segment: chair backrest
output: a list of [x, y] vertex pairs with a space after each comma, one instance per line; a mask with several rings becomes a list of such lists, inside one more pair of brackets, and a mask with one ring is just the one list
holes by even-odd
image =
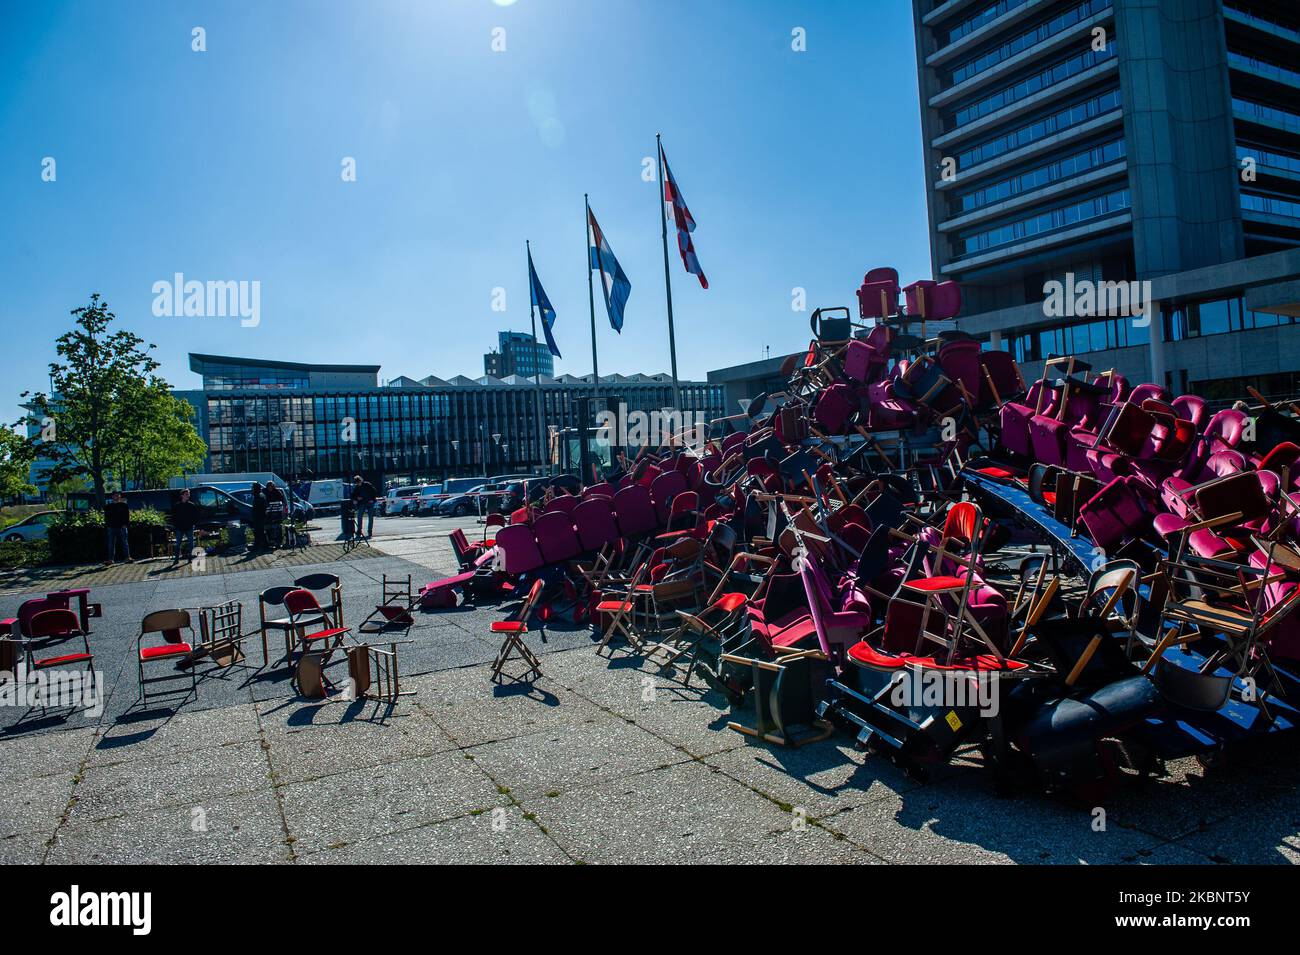
[[284, 604], [286, 608], [292, 616], [307, 614], [314, 614], [320, 612], [321, 608], [314, 594], [309, 590], [297, 588], [285, 595]]
[[1170, 399], [1170, 393], [1161, 386], [1151, 383], [1143, 383], [1134, 387], [1130, 393], [1127, 400], [1134, 405], [1140, 405], [1146, 400], [1154, 398], [1167, 403]]
[[814, 622], [820, 648], [829, 658], [833, 655], [827, 634], [825, 616], [832, 611], [832, 603], [827, 592], [829, 589], [815, 560], [807, 559], [801, 562], [800, 574], [811, 615]]
[[521, 574], [537, 569], [546, 563], [537, 544], [532, 527], [526, 524], [512, 524], [500, 529], [495, 538], [497, 547], [502, 559], [502, 569], [508, 574]]
[[295, 587], [312, 591], [323, 591], [332, 589], [339, 586], [340, 580], [337, 575], [322, 572], [310, 574], [299, 578], [294, 581]]
[[560, 512], [568, 514], [572, 514], [579, 502], [579, 498], [565, 494], [554, 497], [545, 507], [544, 513]]
[[192, 628], [191, 620], [189, 612], [183, 609], [166, 609], [152, 612], [144, 617], [141, 624], [141, 636], [157, 633], [161, 633], [165, 641], [171, 643], [177, 643], [182, 642], [182, 631]]
[[541, 514], [533, 523], [532, 527], [537, 545], [545, 563], [554, 563], [575, 558], [584, 551], [577, 535], [571, 515], [561, 510]]
[[291, 586], [276, 586], [263, 591], [259, 595], [259, 605], [279, 606], [283, 605], [288, 594], [298, 588]]
[[945, 518], [942, 536], [942, 544], [946, 545], [948, 541], [954, 541], [965, 547], [971, 547], [976, 540], [980, 524], [980, 514], [976, 505], [968, 501], [955, 503], [949, 510]]
[[485, 521], [485, 528], [502, 527], [506, 525], [506, 519], [504, 515], [498, 512], [492, 512], [487, 515]]
[[1207, 409], [1207, 402], [1202, 398], [1195, 395], [1181, 395], [1173, 399], [1172, 405], [1178, 417], [1191, 422], [1198, 432], [1202, 427]]
[[1244, 413], [1235, 409], [1225, 409], [1212, 416], [1205, 429], [1204, 436], [1211, 441], [1211, 451], [1225, 449], [1233, 449], [1241, 442], [1248, 418]]
[[[1014, 358], [1009, 352], [998, 350], [980, 351], [979, 361], [987, 376], [981, 375], [978, 397], [980, 407], [986, 407], [1000, 399], [1004, 401], [1021, 392], [1020, 375]], [[988, 379], [992, 381], [991, 387]]]
[[46, 597], [26, 599], [19, 607], [17, 616], [19, 631], [22, 635], [31, 636], [31, 621], [39, 613], [47, 610], [61, 608], [59, 603]]
[[585, 551], [595, 551], [620, 537], [609, 498], [594, 498], [581, 502], [574, 510], [573, 517], [579, 541]]
[[641, 485], [631, 485], [622, 489], [614, 496], [613, 505], [616, 522], [623, 537], [636, 537], [655, 529], [658, 525], [657, 514], [649, 490]]
[[525, 599], [520, 609], [518, 619], [522, 621], [526, 624], [531, 613], [544, 588], [544, 580], [540, 577], [533, 582]]
[[961, 383], [973, 401], [980, 391], [982, 376], [980, 356], [981, 348], [979, 341], [963, 340], [949, 342], [941, 346], [938, 353], [938, 362], [944, 373], [950, 380]]
[[596, 497], [601, 497], [612, 498], [615, 492], [613, 487], [607, 482], [601, 482], [589, 486], [584, 489], [582, 496], [585, 499]]
[[660, 524], [665, 524], [670, 516], [672, 499], [679, 494], [689, 490], [685, 476], [675, 470], [662, 472], [654, 481], [650, 488], [650, 492], [655, 508], [656, 515]]
[[55, 608], [42, 610], [33, 615], [30, 621], [29, 636], [33, 638], [43, 638], [81, 634], [80, 623], [77, 613], [65, 608]]
[[953, 279], [939, 283], [926, 293], [926, 318], [939, 320], [953, 318], [960, 314], [962, 303], [961, 285]]

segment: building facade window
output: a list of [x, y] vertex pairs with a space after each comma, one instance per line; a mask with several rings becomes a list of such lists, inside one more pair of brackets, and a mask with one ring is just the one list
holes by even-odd
[[970, 255], [1044, 235], [1128, 209], [1130, 205], [1129, 189], [1124, 189], [1074, 202], [1065, 206], [994, 226], [958, 233], [956, 251], [958, 255]]
[[1120, 89], [1114, 88], [1033, 120], [1013, 130], [959, 152], [955, 156], [959, 171], [1057, 134], [1119, 108], [1122, 102]]
[[992, 94], [983, 96], [955, 109], [947, 116], [945, 129], [951, 131], [1058, 84], [1116, 56], [1116, 44], [1113, 40], [1103, 50], [1097, 51], [1090, 48], [1039, 70]]

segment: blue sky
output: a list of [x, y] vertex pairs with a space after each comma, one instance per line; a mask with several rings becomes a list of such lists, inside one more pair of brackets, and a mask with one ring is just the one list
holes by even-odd
[[[558, 315], [559, 373], [591, 371], [582, 198], [584, 191], [633, 285], [621, 336], [610, 330], [596, 289], [601, 373], [669, 370], [656, 186], [640, 178], [657, 130], [698, 225], [693, 239], [711, 288], [684, 273], [670, 232], [679, 370], [683, 378], [805, 345], [808, 314], [791, 311], [791, 289], [805, 288], [809, 306], [849, 304], [867, 268], [893, 263], [906, 279], [929, 276], [911, 11], [907, 0], [782, 3], [759, 0], [551, 0], [341, 3], [7, 2], [0, 15], [0, 314], [7, 374], [0, 414], [17, 417], [17, 392], [43, 384], [55, 337], [70, 326], [69, 310], [101, 291], [124, 325], [156, 344], [164, 375], [178, 388], [198, 385], [185, 359], [189, 351], [306, 361], [379, 363], [382, 377], [477, 374], [499, 328], [529, 329], [524, 238]], [[249, 329], [230, 317], [154, 317], [152, 285], [178, 272], [190, 279], [260, 281], [261, 324]], [[340, 178], [342, 158], [355, 157], [357, 181]], [[195, 26], [206, 30], [206, 53], [190, 49]], [[806, 30], [806, 52], [790, 49], [795, 27]], [[40, 178], [46, 156], [56, 159], [56, 182]], [[491, 309], [497, 287], [506, 289], [506, 312]], [[491, 50], [496, 27], [504, 28], [505, 52]]]

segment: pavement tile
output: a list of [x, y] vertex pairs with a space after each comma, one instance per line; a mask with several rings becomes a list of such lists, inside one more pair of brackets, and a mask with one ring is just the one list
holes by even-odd
[[419, 690], [419, 704], [461, 747], [528, 735], [559, 726], [575, 724], [602, 715], [601, 710], [580, 697], [545, 679], [533, 685], [517, 684], [498, 685], [490, 682], [489, 666], [478, 666], [416, 678], [413, 682]]
[[177, 712], [148, 712], [122, 717], [102, 727], [88, 755], [88, 763], [92, 765], [153, 757], [182, 751], [205, 749], [231, 743], [259, 739], [260, 731], [256, 709], [250, 702], [237, 705], [181, 710]]
[[69, 823], [96, 820], [135, 811], [181, 805], [193, 806], [204, 805], [208, 799], [270, 788], [270, 774], [261, 741], [251, 740], [196, 750], [179, 751], [160, 756], [86, 766], [76, 790], [74, 803], [68, 815]]
[[42, 844], [52, 835], [67, 811], [74, 789], [74, 770], [63, 773], [25, 780], [5, 786], [5, 796], [0, 801], [0, 859], [4, 856], [3, 846], [13, 841], [19, 843], [26, 841]]
[[275, 780], [278, 784], [296, 782], [361, 768], [372, 767], [418, 756], [430, 756], [456, 749], [457, 745], [434, 720], [407, 699], [389, 713], [386, 705], [363, 701], [350, 704], [334, 703], [321, 706], [297, 701], [291, 703], [261, 704], [267, 745]]
[[974, 772], [905, 792], [882, 790], [876, 798], [820, 820], [818, 824], [893, 863], [1026, 863], [1030, 864], [1115, 863], [1135, 860], [1140, 850], [1155, 848], [1165, 840], [1112, 824], [1103, 832], [1093, 831], [1091, 814], [1085, 809], [1030, 793], [1014, 798], [1001, 798], [994, 793], [986, 773]]
[[791, 851], [773, 843], [772, 836], [792, 830], [792, 816], [709, 767], [693, 761], [566, 793], [523, 800], [523, 805], [569, 854], [582, 861], [596, 863], [680, 864], [704, 862], [740, 862], [752, 860], [758, 852]]
[[356, 769], [308, 781], [276, 787], [297, 852], [309, 852], [370, 837], [509, 804], [509, 799], [459, 751], [415, 758], [371, 768]]
[[59, 830], [52, 843], [47, 861], [53, 864], [261, 864], [289, 861], [290, 856], [279, 808], [269, 788], [262, 792], [205, 800], [200, 815], [188, 804], [130, 812], [107, 819], [67, 825]]
[[639, 728], [611, 715], [602, 714], [535, 734], [476, 746], [465, 751], [500, 785], [506, 785], [514, 797], [519, 799], [559, 791], [566, 791], [681, 762], [691, 758]]
[[0, 735], [0, 779], [11, 785], [15, 782], [49, 775], [72, 776], [79, 768], [95, 738], [95, 729], [88, 727], [52, 732]]
[[364, 865], [421, 864], [563, 864], [572, 861], [517, 807], [499, 807], [489, 811], [404, 830], [299, 855], [299, 864], [359, 864]]

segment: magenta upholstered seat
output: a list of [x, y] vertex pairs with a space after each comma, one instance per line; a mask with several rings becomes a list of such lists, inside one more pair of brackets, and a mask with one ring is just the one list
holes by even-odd
[[639, 537], [659, 527], [656, 511], [648, 489], [641, 485], [632, 485], [621, 490], [614, 496], [613, 505], [616, 520], [621, 536], [628, 538]]
[[885, 325], [876, 325], [869, 333], [865, 340], [855, 339], [847, 345], [843, 363], [845, 376], [858, 383], [869, 384], [878, 380], [887, 368], [892, 334], [890, 327]]
[[585, 551], [597, 551], [608, 543], [617, 540], [620, 536], [609, 499], [602, 497], [584, 501], [576, 508], [573, 515], [579, 541]]
[[841, 382], [824, 389], [817, 398], [813, 411], [813, 415], [820, 429], [827, 433], [836, 435], [844, 433], [852, 415], [858, 411], [859, 404], [856, 393], [850, 385]]
[[1136, 537], [1145, 532], [1150, 523], [1152, 514], [1143, 483], [1140, 479], [1128, 476], [1121, 476], [1113, 479], [1080, 507], [1079, 517], [1095, 544], [1106, 550]]
[[[979, 357], [981, 371], [977, 401], [980, 408], [991, 408], [999, 399], [1004, 402], [1012, 400], [1024, 390], [1022, 386], [1018, 369], [1013, 356], [1008, 352], [997, 350], [981, 351]], [[988, 382], [992, 379], [992, 389]]]
[[689, 489], [686, 479], [680, 472], [674, 470], [662, 473], [650, 487], [650, 494], [654, 505], [656, 517], [660, 525], [667, 524], [673, 498]]
[[579, 502], [579, 498], [566, 494], [556, 495], [544, 508], [544, 513], [559, 512], [567, 513], [571, 514], [576, 508]]
[[1030, 421], [1037, 414], [1050, 416], [1054, 414], [1060, 391], [1038, 379], [1030, 388], [1024, 403], [1006, 402], [1001, 409], [1001, 442], [1004, 447], [1016, 453], [1027, 456], [1033, 455], [1030, 431]]
[[500, 529], [496, 536], [496, 546], [502, 558], [502, 569], [509, 575], [523, 574], [541, 567], [546, 563], [537, 544], [532, 526], [527, 524], [513, 524]]
[[973, 400], [978, 395], [983, 377], [980, 357], [982, 349], [979, 342], [972, 340], [958, 340], [943, 344], [938, 350], [937, 361], [945, 376], [954, 383], [959, 382]]
[[1182, 395], [1175, 398], [1172, 402], [1172, 406], [1179, 418], [1190, 421], [1198, 432], [1202, 430], [1207, 412], [1207, 404], [1205, 400], [1195, 395]]
[[541, 514], [533, 523], [532, 528], [538, 548], [544, 561], [549, 564], [574, 559], [584, 551], [577, 535], [571, 515], [562, 511]]
[[1037, 462], [1059, 466], [1064, 465], [1066, 460], [1067, 441], [1070, 431], [1070, 424], [1045, 415], [1037, 415], [1031, 418], [1029, 426], [1032, 456]]
[[1209, 442], [1209, 452], [1235, 449], [1241, 441], [1246, 427], [1248, 416], [1242, 412], [1235, 409], [1225, 409], [1212, 416], [1204, 431], [1204, 436]]

